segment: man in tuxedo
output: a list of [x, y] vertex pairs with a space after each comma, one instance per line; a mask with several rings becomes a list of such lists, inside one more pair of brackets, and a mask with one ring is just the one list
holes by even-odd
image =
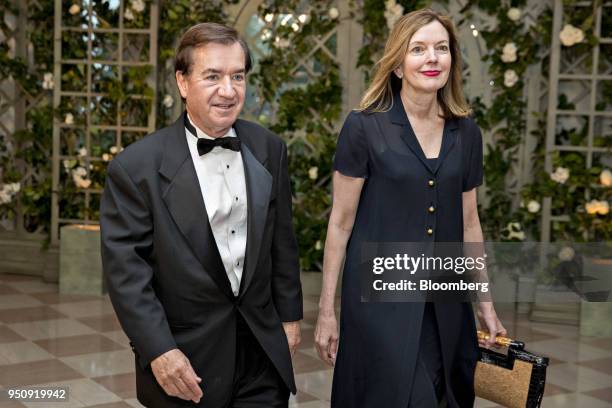
[[187, 109], [175, 123], [130, 145], [110, 163], [101, 205], [102, 258], [109, 294], [121, 324], [131, 342], [136, 358], [137, 397], [147, 407], [287, 407], [290, 391], [296, 393], [291, 357], [300, 341], [299, 321], [302, 317], [302, 299], [297, 248], [292, 222], [291, 196], [285, 144], [274, 134], [258, 125], [238, 118], [244, 102], [247, 74], [251, 66], [250, 51], [234, 29], [219, 24], [203, 23], [190, 28], [179, 42], [175, 62], [176, 80]]

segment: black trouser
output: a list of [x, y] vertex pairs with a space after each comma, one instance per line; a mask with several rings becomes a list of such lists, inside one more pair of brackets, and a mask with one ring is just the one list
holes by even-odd
[[445, 391], [444, 375], [440, 342], [434, 307], [433, 303], [427, 302], [425, 306], [421, 331], [420, 344], [409, 406], [411, 408], [432, 408], [440, 406], [446, 406], [444, 395]]
[[284, 408], [288, 406], [289, 390], [271, 361], [264, 351], [239, 312], [237, 314], [237, 328], [236, 359], [233, 395], [229, 407], [234, 408]]

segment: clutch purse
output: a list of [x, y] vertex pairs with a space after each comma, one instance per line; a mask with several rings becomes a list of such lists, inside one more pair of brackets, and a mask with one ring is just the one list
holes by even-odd
[[[546, 372], [549, 361], [548, 357], [539, 356], [524, 350], [525, 343], [505, 337], [497, 337], [496, 339], [496, 344], [507, 348], [507, 355], [484, 348], [479, 346], [479, 360], [476, 367], [475, 376], [475, 394], [479, 397], [489, 400], [509, 408], [529, 408], [540, 407], [545, 387]], [[489, 334], [482, 331], [477, 331], [478, 339], [488, 339]]]

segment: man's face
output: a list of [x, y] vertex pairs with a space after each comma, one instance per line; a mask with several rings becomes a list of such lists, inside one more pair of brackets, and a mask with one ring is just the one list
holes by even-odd
[[187, 111], [195, 125], [212, 137], [222, 137], [234, 123], [242, 109], [244, 103], [246, 87], [245, 54], [240, 44], [237, 42], [229, 45], [210, 43], [192, 50], [192, 65], [189, 75], [177, 71], [176, 76], [177, 82], [181, 95], [186, 101]]

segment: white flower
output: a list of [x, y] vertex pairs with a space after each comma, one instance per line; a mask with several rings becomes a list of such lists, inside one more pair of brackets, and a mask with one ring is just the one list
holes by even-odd
[[12, 183], [8, 184], [10, 191], [14, 194], [18, 193], [20, 191], [21, 187], [20, 183], [18, 182], [14, 182], [16, 183]]
[[385, 10], [384, 14], [386, 21], [388, 29], [391, 30], [395, 24], [403, 15], [404, 9], [402, 5], [396, 3], [396, 0], [385, 0]]
[[118, 146], [111, 146], [109, 150], [110, 153], [114, 155], [115, 154], [117, 154], [119, 150]]
[[584, 39], [584, 34], [582, 30], [567, 23], [563, 28], [561, 32], [559, 33], [559, 37], [561, 42], [564, 46], [569, 47], [573, 46], [574, 44], [582, 42]]
[[168, 94], [166, 94], [163, 99], [162, 102], [163, 106], [167, 108], [171, 108], [173, 106], [174, 102], [172, 95]]
[[105, 153], [103, 154], [102, 155], [102, 160], [105, 162], [107, 162], [111, 160], [111, 155], [107, 154], [109, 153]]
[[507, 13], [507, 17], [512, 21], [517, 21], [520, 19], [521, 15], [522, 14], [520, 9], [515, 7], [513, 7], [509, 9]]
[[74, 124], [74, 117], [72, 113], [67, 113], [65, 117], [64, 122], [65, 124], [70, 125]]
[[63, 159], [63, 165], [65, 169], [69, 169], [75, 166], [76, 164], [76, 160], [72, 159], [68, 160], [69, 159], [65, 159], [64, 161]]
[[264, 20], [269, 23], [274, 19], [274, 14], [270, 13], [268, 13], [264, 16]]
[[568, 246], [564, 246], [558, 253], [558, 258], [562, 261], [570, 261], [574, 258], [575, 254], [575, 252], [573, 248]]
[[134, 15], [131, 9], [132, 8], [126, 8], [124, 14], [124, 18], [127, 20], [134, 20]]
[[75, 3], [68, 10], [71, 15], [75, 15], [79, 13], [80, 11], [80, 7], [79, 5]]
[[310, 15], [308, 14], [300, 14], [298, 18], [299, 21], [303, 24], [304, 24], [310, 20]]
[[594, 215], [596, 214], [605, 215], [609, 212], [609, 205], [608, 201], [604, 200], [599, 201], [599, 200], [594, 199], [585, 204], [586, 213]]
[[330, 18], [335, 20], [336, 19], [339, 17], [339, 12], [337, 8], [335, 7], [333, 7], [329, 9], [328, 14]]
[[54, 88], [54, 81], [53, 74], [49, 72], [48, 72], [43, 75], [43, 81], [42, 85], [43, 89], [48, 90], [50, 90]]
[[88, 152], [86, 148], [84, 147], [83, 147], [78, 150], [78, 156], [82, 157], [87, 156]]
[[291, 26], [291, 27], [295, 33], [296, 32], [299, 31], [300, 27], [298, 23], [296, 22], [294, 22]]
[[570, 169], [566, 168], [559, 166], [559, 168], [558, 166], [552, 174], [551, 172], [550, 178], [554, 181], [558, 183], [563, 184], [567, 181], [570, 175]]
[[504, 49], [503, 47], [502, 53], [501, 60], [506, 63], [513, 62], [517, 60], [517, 49], [516, 45], [512, 42], [505, 44]]
[[541, 206], [539, 202], [534, 200], [531, 200], [527, 205], [527, 210], [531, 213], [535, 213], [539, 212]]
[[506, 229], [507, 232], [506, 239], [517, 239], [521, 241], [525, 239], [525, 234], [522, 230], [520, 223], [516, 222], [511, 222], [507, 224]]
[[308, 172], [309, 178], [312, 180], [316, 180], [318, 177], [318, 167], [314, 166], [316, 167], [311, 167]]
[[612, 186], [612, 173], [609, 169], [605, 169], [601, 172], [600, 177], [600, 183], [604, 186], [608, 187]]
[[315, 244], [315, 250], [319, 251], [320, 250], [322, 249], [322, 245], [320, 240], [317, 240]]
[[78, 177], [73, 177], [73, 180], [76, 186], [80, 188], [88, 188], [91, 184], [91, 180]]
[[79, 166], [73, 170], [73, 175], [80, 176], [78, 177], [82, 177], [86, 176], [87, 172], [85, 168], [81, 166]]
[[3, 190], [0, 190], [0, 204], [5, 204], [10, 203], [12, 199], [12, 195], [7, 191], [5, 189], [1, 189]]
[[519, 78], [515, 71], [511, 69], [509, 69], [505, 71], [504, 76], [504, 85], [507, 87], [512, 87], [515, 85]]
[[130, 4], [132, 9], [135, 11], [140, 13], [140, 12], [144, 11], [145, 7], [143, 0], [131, 0]]
[[285, 48], [286, 48], [290, 45], [290, 41], [289, 40], [285, 38], [281, 38], [277, 36], [275, 39], [275, 46], [282, 49]]

